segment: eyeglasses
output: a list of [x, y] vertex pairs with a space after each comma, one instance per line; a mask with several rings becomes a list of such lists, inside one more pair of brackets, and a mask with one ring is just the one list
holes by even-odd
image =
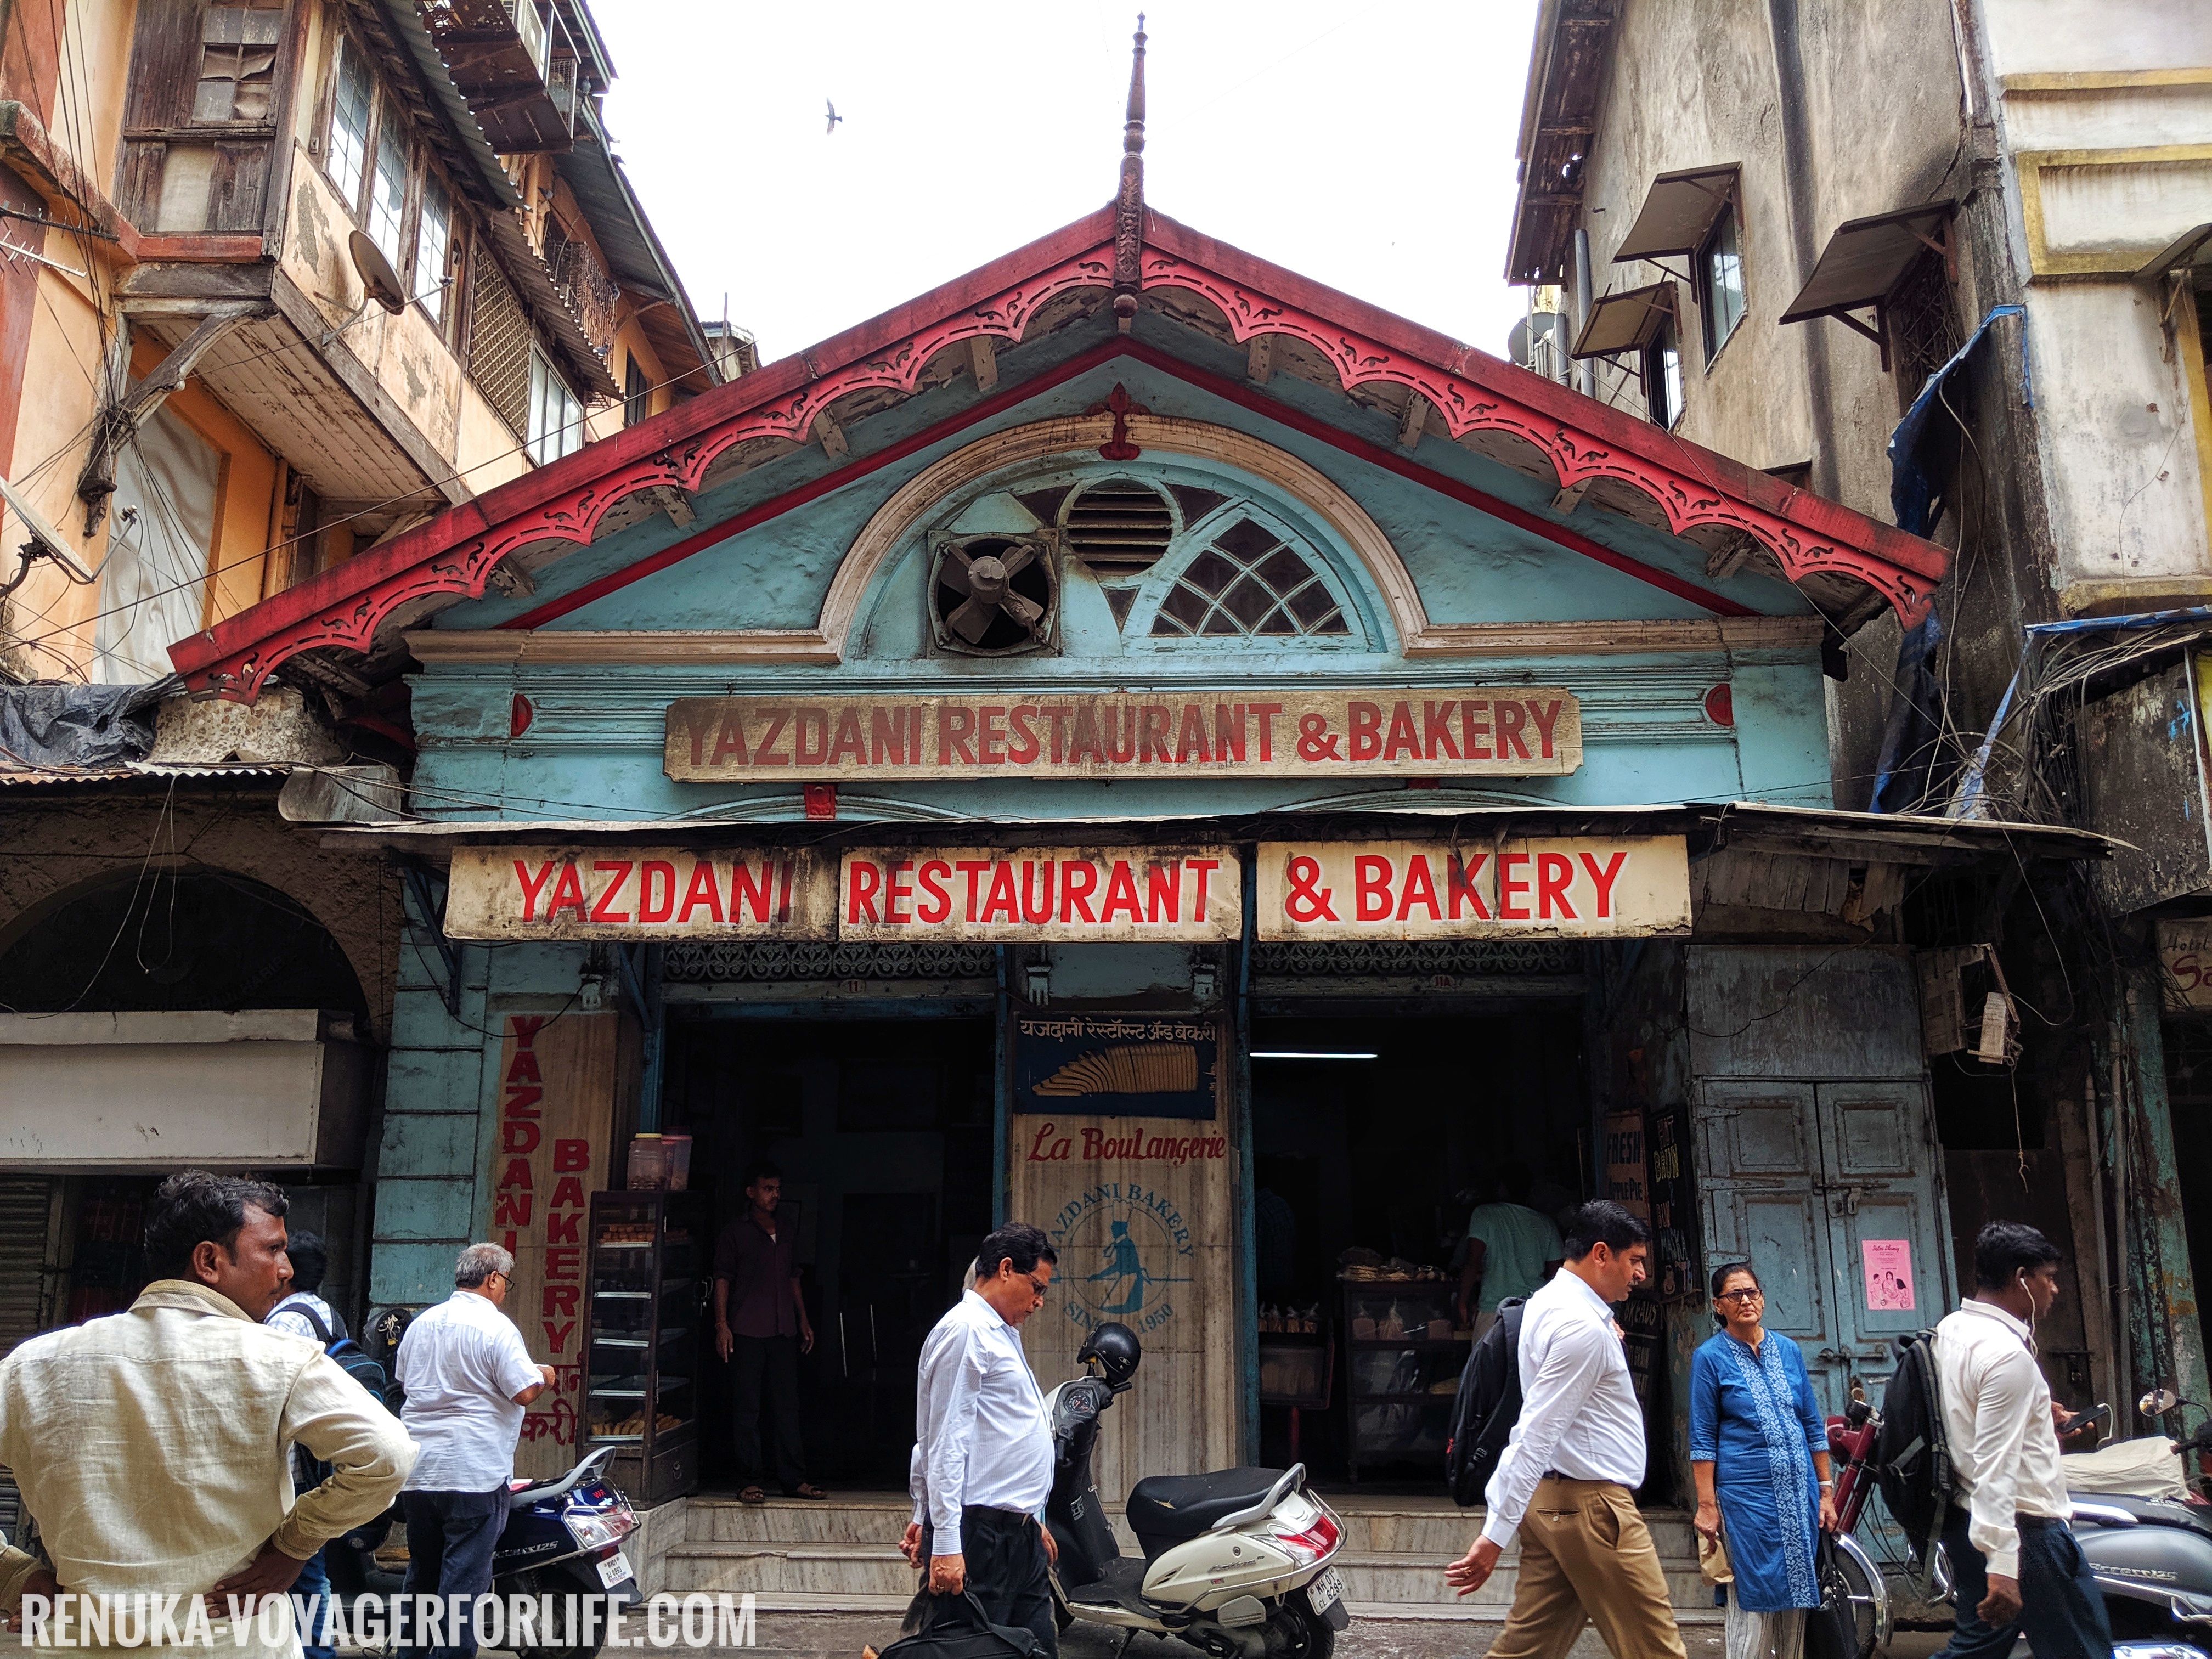
[[1720, 1292], [1714, 1299], [1720, 1302], [1734, 1301], [1742, 1303], [1763, 1300], [1763, 1291], [1755, 1286]]
[[1040, 1280], [1033, 1274], [1024, 1274], [1031, 1285], [1037, 1301], [1041, 1303], [1045, 1299], [1049, 1285], [1049, 1279]]

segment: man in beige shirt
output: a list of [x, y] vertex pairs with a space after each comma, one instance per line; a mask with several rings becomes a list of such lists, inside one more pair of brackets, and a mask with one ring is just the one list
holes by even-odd
[[[259, 1324], [289, 1283], [283, 1191], [258, 1182], [186, 1170], [165, 1181], [149, 1206], [144, 1243], [155, 1279], [127, 1311], [32, 1338], [0, 1363], [0, 1463], [11, 1468], [52, 1567], [17, 1549], [0, 1550], [0, 1610], [18, 1614], [25, 1595], [173, 1595], [179, 1628], [194, 1598], [210, 1596], [225, 1647], [234, 1653], [297, 1656], [297, 1638], [271, 1649], [252, 1624], [240, 1645], [227, 1620], [228, 1603], [285, 1593], [321, 1544], [388, 1508], [417, 1454], [396, 1419], [311, 1340]], [[333, 1468], [329, 1479], [294, 1501], [289, 1451], [295, 1442]]]

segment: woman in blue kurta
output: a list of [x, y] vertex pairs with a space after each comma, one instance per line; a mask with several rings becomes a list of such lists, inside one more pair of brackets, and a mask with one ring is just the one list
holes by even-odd
[[1723, 1536], [1734, 1578], [1726, 1613], [1726, 1659], [1801, 1659], [1806, 1611], [1820, 1604], [1814, 1563], [1816, 1530], [1835, 1525], [1825, 1421], [1817, 1405], [1798, 1346], [1788, 1337], [1765, 1331], [1763, 1291], [1748, 1262], [1717, 1267], [1711, 1280], [1716, 1320], [1722, 1328], [1692, 1356], [1690, 1396], [1690, 1457], [1699, 1500], [1693, 1524], [1706, 1537]]

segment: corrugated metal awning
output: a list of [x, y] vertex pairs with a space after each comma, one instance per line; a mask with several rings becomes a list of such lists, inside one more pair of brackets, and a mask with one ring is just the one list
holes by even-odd
[[1650, 344], [1675, 311], [1674, 283], [1663, 281], [1647, 287], [1597, 299], [1569, 355], [1577, 359], [1611, 356], [1626, 351], [1640, 350]]
[[1957, 204], [1947, 199], [1917, 207], [1848, 222], [1835, 230], [1804, 286], [1779, 319], [1784, 325], [1834, 314], [1865, 331], [1862, 325], [1843, 314], [1851, 309], [1882, 304], [1923, 253], [1932, 251], [1949, 258], [1948, 228]]

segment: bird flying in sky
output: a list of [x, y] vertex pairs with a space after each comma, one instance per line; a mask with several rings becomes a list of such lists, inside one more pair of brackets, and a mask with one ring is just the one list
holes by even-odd
[[837, 125], [845, 118], [837, 113], [833, 101], [824, 100], [827, 109], [827, 125], [825, 128], [825, 135], [833, 135]]

